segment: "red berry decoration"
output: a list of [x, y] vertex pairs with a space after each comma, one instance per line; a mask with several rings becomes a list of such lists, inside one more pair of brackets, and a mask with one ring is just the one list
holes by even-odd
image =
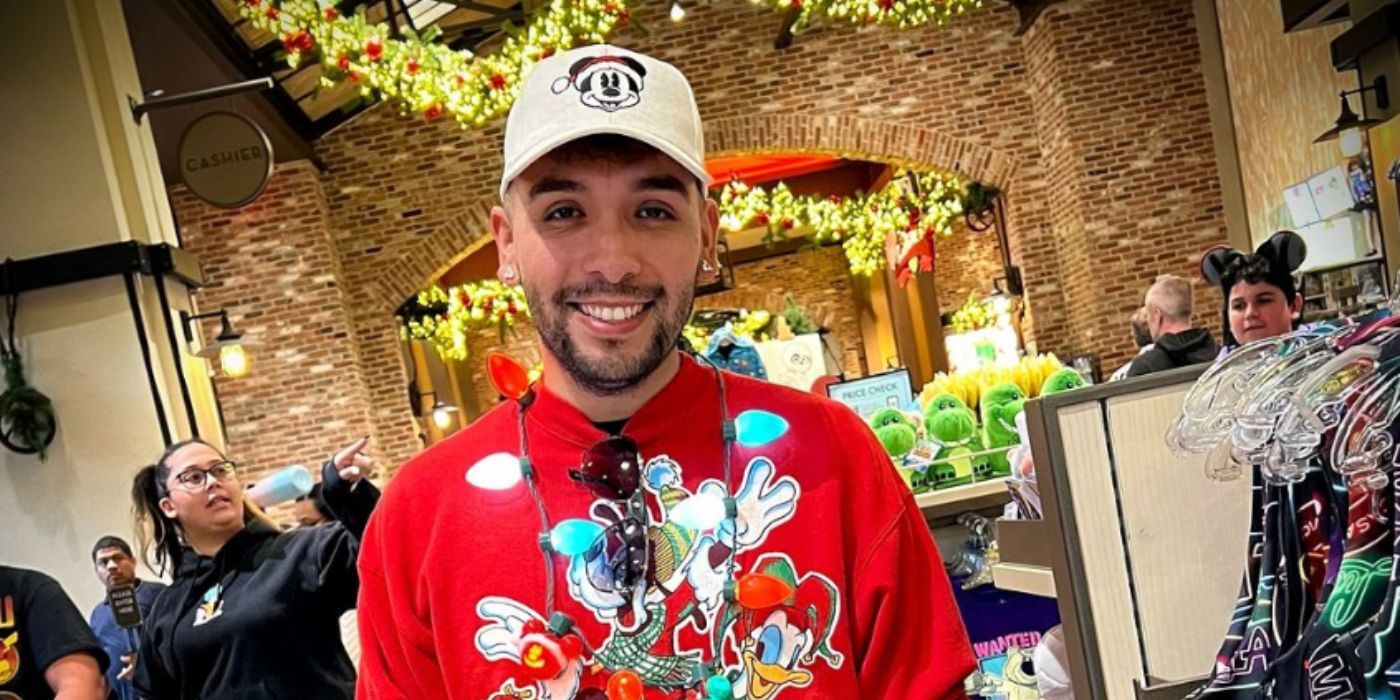
[[507, 78], [503, 75], [498, 73], [492, 75], [489, 79], [490, 87], [494, 90], [501, 90], [507, 85]]
[[336, 61], [336, 67], [342, 72], [347, 72], [350, 67], [350, 60], [348, 56], [341, 55]]
[[768, 225], [770, 221], [769, 214], [761, 212], [756, 217], [756, 222], [760, 225]]
[[259, 7], [261, 4], [261, 0], [245, 0], [247, 6], [252, 7]]
[[407, 62], [405, 67], [408, 73], [413, 74], [417, 73], [421, 68], [421, 64], [415, 59], [411, 59]]
[[782, 228], [786, 230], [792, 230], [795, 226], [795, 221], [789, 218], [784, 218], [781, 223]]
[[375, 36], [367, 40], [364, 49], [364, 54], [373, 61], [378, 61], [383, 57], [384, 46], [381, 38]]
[[338, 17], [338, 13], [337, 9], [333, 6], [327, 6], [324, 10], [324, 16], [327, 21], [334, 21]]
[[273, 21], [277, 21], [280, 15], [280, 11], [277, 7], [269, 6], [266, 11], [265, 15], [269, 20]]
[[423, 115], [429, 120], [435, 120], [441, 117], [443, 113], [443, 109], [440, 105], [434, 104], [426, 108]]

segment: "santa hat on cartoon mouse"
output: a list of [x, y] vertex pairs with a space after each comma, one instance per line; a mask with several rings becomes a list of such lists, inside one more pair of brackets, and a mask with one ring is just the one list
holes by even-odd
[[562, 93], [572, 87], [585, 90], [595, 74], [607, 70], [619, 72], [630, 80], [633, 92], [642, 90], [646, 70], [640, 62], [627, 56], [606, 54], [582, 58], [572, 65], [568, 76], [557, 78], [551, 85], [554, 94]]

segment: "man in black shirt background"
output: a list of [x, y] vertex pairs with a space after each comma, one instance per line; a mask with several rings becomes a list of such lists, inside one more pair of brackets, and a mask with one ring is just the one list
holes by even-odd
[[1185, 279], [1171, 274], [1158, 277], [1146, 294], [1144, 309], [1148, 328], [1153, 341], [1153, 347], [1139, 355], [1128, 368], [1127, 377], [1133, 377], [1214, 360], [1218, 354], [1218, 348], [1208, 329], [1191, 327], [1193, 305], [1191, 283]]
[[80, 612], [55, 580], [39, 572], [0, 565], [0, 700], [104, 700], [109, 694], [103, 675], [109, 660]]

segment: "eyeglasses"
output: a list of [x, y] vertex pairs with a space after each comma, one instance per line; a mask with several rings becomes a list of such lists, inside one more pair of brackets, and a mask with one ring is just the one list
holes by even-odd
[[206, 488], [213, 482], [225, 482], [236, 474], [236, 464], [231, 461], [225, 460], [208, 465], [204, 468], [192, 467], [187, 469], [174, 477], [177, 486], [182, 490], [189, 492], [197, 492]]
[[624, 518], [604, 529], [585, 554], [586, 572], [591, 584], [601, 591], [627, 593], [646, 582], [650, 572], [650, 542], [647, 536], [645, 494], [641, 487], [641, 462], [638, 447], [632, 439], [625, 436], [611, 436], [596, 443], [583, 454], [579, 468], [569, 472], [570, 478], [587, 486], [601, 499], [625, 502]]

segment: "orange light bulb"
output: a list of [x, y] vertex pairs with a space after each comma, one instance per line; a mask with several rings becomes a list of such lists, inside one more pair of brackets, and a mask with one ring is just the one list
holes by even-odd
[[736, 595], [739, 603], [745, 608], [751, 610], [760, 610], [783, 604], [794, 595], [794, 589], [781, 579], [765, 573], [751, 573], [739, 578]]
[[643, 683], [640, 677], [634, 670], [623, 670], [616, 673], [609, 679], [606, 691], [608, 700], [643, 700]]

